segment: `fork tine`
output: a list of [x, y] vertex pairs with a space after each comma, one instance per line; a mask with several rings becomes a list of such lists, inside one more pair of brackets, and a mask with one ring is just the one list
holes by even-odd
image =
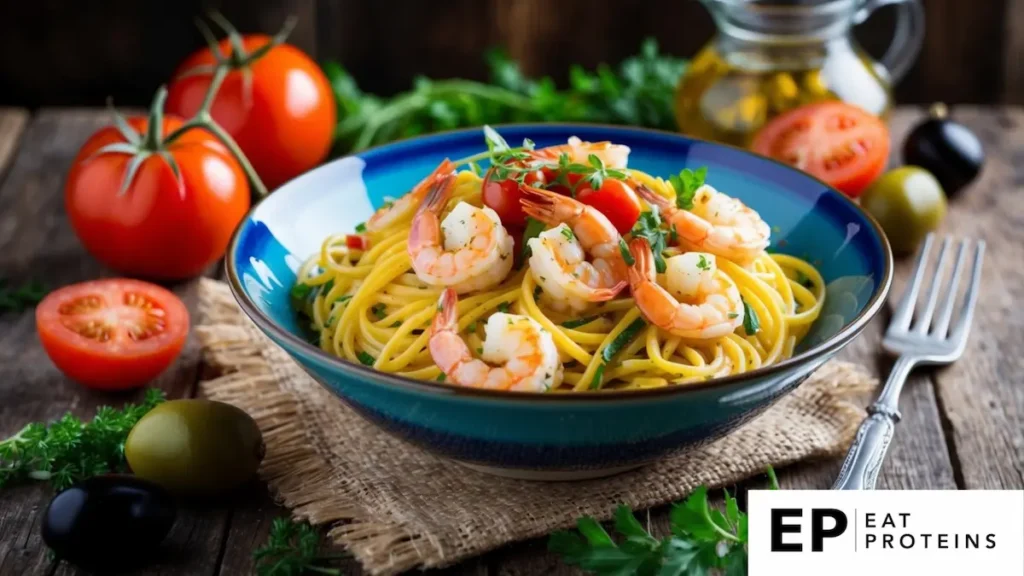
[[947, 261], [947, 251], [951, 242], [951, 238], [946, 235], [939, 249], [938, 262], [927, 292], [925, 309], [918, 317], [913, 329], [914, 332], [921, 334], [926, 334], [934, 313], [936, 307], [940, 285], [943, 279], [944, 271]]
[[890, 324], [890, 329], [897, 329], [905, 332], [909, 327], [918, 293], [927, 265], [927, 256], [935, 236], [929, 232], [916, 260], [915, 268], [912, 278], [897, 306]]
[[957, 299], [960, 277], [966, 257], [967, 251], [970, 241], [965, 238], [960, 243], [957, 256], [957, 260], [952, 273], [949, 289], [939, 314], [938, 319], [932, 329], [931, 334], [941, 339], [946, 337], [952, 315], [952, 312]]
[[985, 245], [984, 241], [979, 240], [975, 253], [974, 261], [971, 278], [971, 282], [965, 297], [965, 302], [955, 324], [950, 338], [960, 346], [966, 341], [978, 296]]

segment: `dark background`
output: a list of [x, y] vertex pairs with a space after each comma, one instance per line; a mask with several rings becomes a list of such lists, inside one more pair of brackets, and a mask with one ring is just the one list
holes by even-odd
[[[290, 40], [319, 61], [339, 60], [367, 91], [385, 94], [406, 90], [414, 76], [486, 78], [483, 50], [503, 45], [530, 75], [550, 75], [562, 81], [570, 64], [578, 63], [590, 68], [601, 62], [615, 63], [637, 51], [644, 36], [655, 36], [665, 52], [690, 57], [710, 38], [714, 28], [707, 12], [694, 0], [23, 0], [0, 0], [0, 105], [39, 106], [102, 105], [109, 94], [121, 105], [146, 105], [157, 86], [168, 79], [181, 59], [204, 43], [192, 20], [212, 7], [221, 10], [242, 32], [275, 32], [289, 13], [301, 18]], [[898, 102], [1024, 103], [1024, 0], [925, 0], [927, 19], [925, 46], [913, 70], [897, 87]], [[861, 43], [875, 56], [882, 54], [892, 32], [892, 8], [884, 8], [856, 32]]]

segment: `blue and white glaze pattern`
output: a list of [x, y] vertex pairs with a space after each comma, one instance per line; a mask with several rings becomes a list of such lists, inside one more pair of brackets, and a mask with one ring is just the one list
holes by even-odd
[[888, 245], [877, 225], [853, 203], [815, 179], [783, 165], [736, 149], [656, 131], [587, 125], [516, 125], [498, 129], [512, 143], [529, 137], [540, 146], [564, 143], [572, 134], [589, 141], [609, 140], [631, 147], [630, 167], [661, 176], [707, 164], [709, 183], [755, 208], [772, 227], [773, 248], [811, 260], [827, 281], [825, 310], [791, 360], [748, 374], [692, 386], [643, 391], [563, 395], [494, 393], [402, 379], [332, 357], [306, 342], [300, 322], [290, 304], [289, 293], [299, 262], [317, 251], [326, 235], [353, 229], [389, 197], [401, 195], [444, 159], [466, 157], [483, 149], [482, 130], [466, 130], [404, 141], [331, 162], [288, 183], [254, 208], [236, 232], [226, 261], [234, 295], [248, 315], [314, 378], [365, 417], [389, 431], [428, 450], [488, 471], [527, 478], [578, 478], [598, 476], [640, 465], [723, 435], [760, 412], [797, 385], [856, 335], [880, 308], [889, 287], [892, 263]]

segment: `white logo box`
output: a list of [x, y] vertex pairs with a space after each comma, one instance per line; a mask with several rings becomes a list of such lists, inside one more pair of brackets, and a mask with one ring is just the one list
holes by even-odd
[[[1024, 576], [1024, 491], [854, 491], [758, 490], [749, 492], [749, 576], [940, 576], [949, 575]], [[840, 532], [844, 519], [847, 527]], [[773, 543], [773, 514], [775, 538]]]

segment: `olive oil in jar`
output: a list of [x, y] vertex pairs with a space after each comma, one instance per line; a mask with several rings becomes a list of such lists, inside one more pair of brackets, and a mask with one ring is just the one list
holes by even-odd
[[[874, 62], [851, 40], [850, 31], [864, 5], [862, 0], [703, 0], [715, 19], [719, 33], [697, 55], [680, 81], [675, 95], [676, 117], [680, 129], [685, 135], [746, 147], [760, 128], [775, 116], [802, 105], [828, 100], [841, 100], [858, 106], [873, 114], [886, 117], [893, 104], [889, 80], [906, 70], [920, 45], [907, 45], [907, 38], [897, 42], [883, 60], [888, 65], [897, 67], [891, 74], [885, 65]], [[912, 20], [920, 7], [915, 0], [904, 0], [905, 18]]]

